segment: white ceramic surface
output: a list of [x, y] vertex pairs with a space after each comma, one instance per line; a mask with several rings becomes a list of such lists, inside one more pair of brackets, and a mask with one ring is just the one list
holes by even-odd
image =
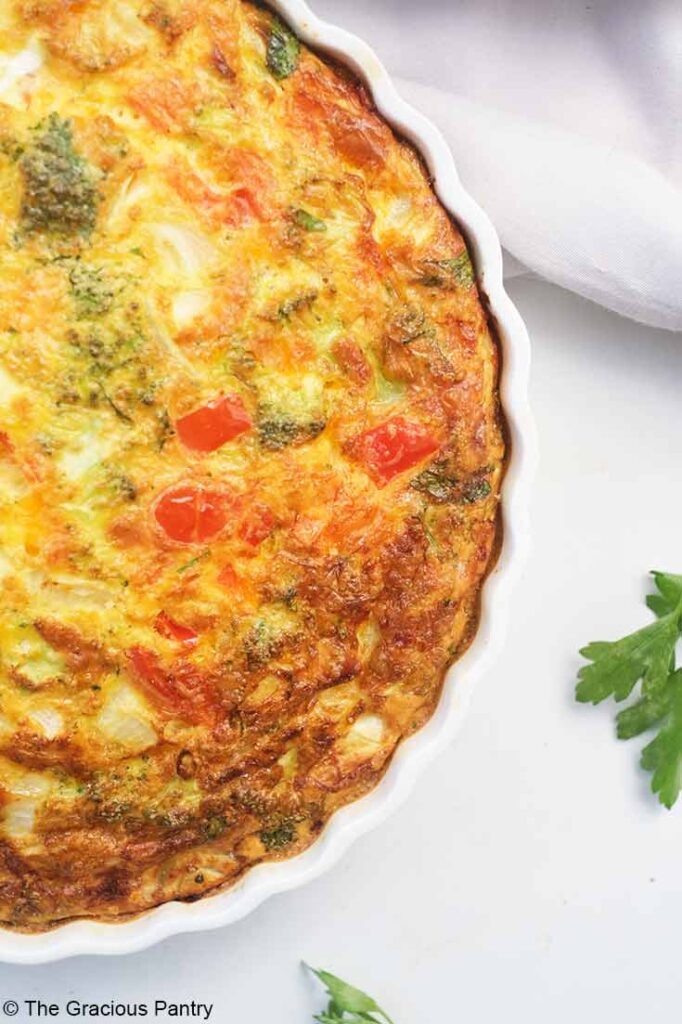
[[415, 144], [427, 163], [442, 202], [451, 211], [467, 236], [481, 285], [500, 336], [503, 358], [501, 393], [511, 444], [511, 457], [503, 492], [504, 542], [498, 564], [484, 587], [479, 630], [468, 652], [449, 671], [439, 707], [427, 726], [399, 748], [384, 779], [369, 795], [337, 813], [313, 846], [295, 859], [254, 867], [236, 886], [193, 904], [171, 902], [123, 923], [72, 922], [43, 935], [23, 935], [0, 931], [0, 960], [12, 963], [39, 963], [81, 954], [119, 954], [140, 950], [174, 934], [216, 928], [241, 919], [271, 895], [297, 887], [321, 874], [337, 861], [353, 840], [378, 824], [405, 800], [420, 772], [451, 739], [463, 719], [473, 685], [501, 649], [511, 588], [527, 554], [529, 490], [536, 462], [535, 431], [527, 400], [530, 354], [529, 341], [522, 320], [505, 291], [502, 279], [502, 260], [499, 242], [490, 221], [460, 185], [451, 154], [440, 133], [428, 120], [401, 99], [373, 51], [356, 36], [318, 19], [303, 0], [276, 0], [274, 6], [305, 41], [347, 63], [368, 85], [379, 110], [399, 132]]

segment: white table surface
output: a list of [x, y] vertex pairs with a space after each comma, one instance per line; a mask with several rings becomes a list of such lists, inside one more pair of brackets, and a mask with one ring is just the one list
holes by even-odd
[[306, 1024], [322, 1002], [298, 965], [302, 957], [371, 990], [400, 1024], [519, 1021], [532, 1024], [611, 1020], [624, 1024], [679, 1013], [682, 918], [682, 807], [665, 813], [647, 793], [647, 781], [637, 768], [639, 741], [615, 742], [611, 711], [574, 705], [572, 695], [578, 647], [589, 640], [608, 638], [643, 624], [644, 573], [652, 567], [682, 572], [682, 337], [644, 329], [539, 281], [521, 279], [509, 286], [531, 332], [534, 355], [532, 399], [540, 433], [541, 461], [534, 502], [534, 547], [524, 580], [516, 592], [505, 655], [478, 685], [467, 722], [452, 747], [426, 771], [408, 803], [377, 831], [361, 840], [335, 869], [306, 888], [272, 899], [245, 921], [217, 932], [177, 937], [149, 951], [121, 958], [84, 958], [38, 967], [0, 966], [0, 998], [138, 1002], [160, 999], [215, 1003], [211, 1020], [223, 1024]]

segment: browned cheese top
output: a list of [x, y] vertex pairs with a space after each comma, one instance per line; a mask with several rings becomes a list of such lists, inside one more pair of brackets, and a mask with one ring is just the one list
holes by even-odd
[[178, 898], [192, 899], [231, 882], [259, 861], [293, 855], [311, 842], [336, 809], [368, 791], [381, 776], [400, 741], [425, 723], [437, 703], [446, 667], [463, 651], [475, 629], [480, 589], [495, 552], [504, 449], [498, 406], [498, 357], [462, 237], [436, 198], [419, 158], [383, 123], [359, 83], [303, 46], [269, 10], [236, 0], [0, 0], [0, 920], [13, 927], [39, 929], [73, 916], [114, 917]]

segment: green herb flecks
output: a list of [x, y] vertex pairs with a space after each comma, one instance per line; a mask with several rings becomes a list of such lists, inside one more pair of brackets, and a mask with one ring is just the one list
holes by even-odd
[[300, 208], [293, 211], [292, 215], [296, 224], [307, 231], [314, 232], [324, 232], [328, 229], [325, 222], [304, 209]]
[[329, 1003], [327, 1009], [313, 1018], [320, 1024], [390, 1024], [394, 1024], [387, 1012], [381, 1008], [373, 998], [361, 990], [351, 985], [329, 972], [308, 967], [323, 984], [329, 997]]
[[[157, 447], [159, 451], [163, 450], [166, 444], [175, 434], [175, 430], [167, 409], [158, 410], [156, 415], [157, 421]], [[153, 404], [153, 395], [150, 395], [145, 404]]]
[[133, 425], [134, 421], [132, 417], [109, 393], [104, 383], [101, 379], [97, 379], [96, 384], [105, 403], [114, 413], [117, 418], [129, 425]]
[[617, 715], [617, 735], [623, 739], [634, 737], [652, 728], [658, 728], [658, 733], [642, 752], [641, 766], [652, 773], [651, 789], [668, 809], [677, 801], [682, 785], [682, 670], [676, 670], [676, 649], [682, 633], [682, 576], [658, 572], [653, 572], [657, 592], [647, 597], [647, 604], [657, 618], [647, 626], [617, 641], [591, 643], [579, 652], [590, 662], [579, 671], [576, 699], [581, 702], [599, 703], [610, 697], [619, 702], [629, 698], [639, 683], [639, 699]]
[[75, 149], [71, 122], [53, 113], [34, 129], [34, 139], [20, 159], [24, 188], [21, 209], [21, 226], [26, 233], [44, 233], [56, 236], [90, 236], [95, 226], [99, 199], [92, 171]]
[[10, 135], [2, 134], [0, 137], [0, 155], [6, 156], [12, 163], [17, 163], [25, 151], [23, 145]]
[[300, 44], [297, 38], [286, 25], [278, 19], [273, 20], [267, 45], [266, 58], [267, 67], [277, 80], [283, 80], [290, 76], [297, 68], [300, 54]]
[[210, 549], [206, 549], [184, 564], [177, 568], [176, 573], [182, 574], [197, 566], [200, 562], [206, 559], [210, 553]]
[[65, 269], [76, 311], [65, 334], [64, 354], [67, 358], [63, 370], [54, 381], [56, 404], [108, 408], [121, 421], [131, 425], [146, 417], [156, 435], [157, 446], [160, 450], [174, 431], [168, 415], [157, 402], [165, 378], [158, 374], [153, 374], [147, 362], [149, 324], [132, 287], [136, 281], [70, 257], [61, 261]]
[[68, 274], [71, 295], [76, 306], [77, 320], [97, 318], [107, 313], [111, 309], [116, 293], [102, 268], [87, 265], [75, 260]]
[[473, 286], [475, 278], [474, 270], [468, 253], [465, 248], [458, 256], [449, 259], [435, 260], [423, 260], [420, 266], [420, 273], [417, 282], [428, 287], [451, 288], [458, 286], [464, 288], [469, 288]]
[[281, 651], [285, 639], [282, 633], [273, 623], [263, 619], [257, 619], [243, 638], [243, 648], [248, 668], [253, 669], [265, 665]]
[[125, 501], [134, 502], [138, 496], [138, 489], [135, 483], [129, 475], [122, 471], [112, 470], [110, 474], [110, 483], [113, 489], [118, 496]]
[[278, 306], [275, 319], [286, 322], [290, 321], [294, 315], [312, 307], [318, 296], [316, 291], [307, 291], [300, 295], [286, 300]]

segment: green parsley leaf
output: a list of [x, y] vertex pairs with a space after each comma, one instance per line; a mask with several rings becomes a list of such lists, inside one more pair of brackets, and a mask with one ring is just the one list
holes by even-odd
[[391, 1019], [372, 997], [332, 974], [326, 971], [309, 967], [325, 987], [330, 998], [330, 1002], [326, 1011], [318, 1015], [315, 1019], [320, 1024], [335, 1024], [340, 1021], [344, 1024], [378, 1024], [381, 1020], [389, 1024], [393, 1024]]
[[636, 685], [641, 682], [639, 699], [617, 714], [617, 736], [622, 739], [633, 738], [654, 727], [659, 727], [658, 735], [644, 749], [640, 763], [644, 769], [653, 772], [651, 789], [668, 809], [677, 801], [682, 783], [682, 670], [675, 670], [676, 649], [682, 632], [682, 576], [657, 572], [653, 572], [657, 593], [648, 596], [646, 603], [657, 617], [653, 623], [617, 641], [591, 643], [579, 652], [590, 662], [579, 671], [575, 698], [581, 702], [598, 703], [609, 697], [621, 702], [631, 695]]
[[682, 670], [678, 670], [670, 678], [669, 708], [663, 725], [655, 739], [644, 748], [641, 759], [643, 769], [654, 772], [651, 784], [652, 791], [658, 795], [661, 802], [670, 809], [678, 798], [682, 782]]
[[581, 649], [580, 654], [592, 663], [580, 669], [576, 696], [579, 702], [599, 703], [609, 696], [620, 702], [629, 696], [637, 682], [642, 678], [645, 689], [654, 691], [664, 684], [669, 673], [670, 663], [679, 635], [678, 622], [680, 614], [670, 613], [650, 625], [615, 642], [594, 642]]
[[76, 307], [77, 319], [94, 319], [107, 313], [111, 309], [116, 294], [113, 287], [106, 277], [103, 268], [84, 264], [76, 260], [71, 267], [68, 276], [70, 291]]
[[657, 572], [653, 572], [654, 579], [660, 594], [649, 594], [646, 601], [648, 607], [659, 617], [674, 611], [682, 599], [682, 576]]
[[267, 46], [266, 57], [267, 67], [277, 80], [282, 80], [290, 76], [297, 69], [300, 53], [300, 44], [298, 39], [284, 23], [274, 17]]
[[661, 691], [643, 698], [634, 704], [621, 711], [617, 716], [617, 737], [623, 739], [632, 738], [641, 734], [661, 720], [667, 713], [670, 705], [671, 691], [670, 676]]
[[352, 1014], [350, 1016], [344, 1013], [341, 1017], [336, 1013], [324, 1012], [315, 1016], [314, 1020], [319, 1024], [348, 1024], [369, 1024], [369, 1022], [376, 1021], [376, 1018], [363, 1014]]

